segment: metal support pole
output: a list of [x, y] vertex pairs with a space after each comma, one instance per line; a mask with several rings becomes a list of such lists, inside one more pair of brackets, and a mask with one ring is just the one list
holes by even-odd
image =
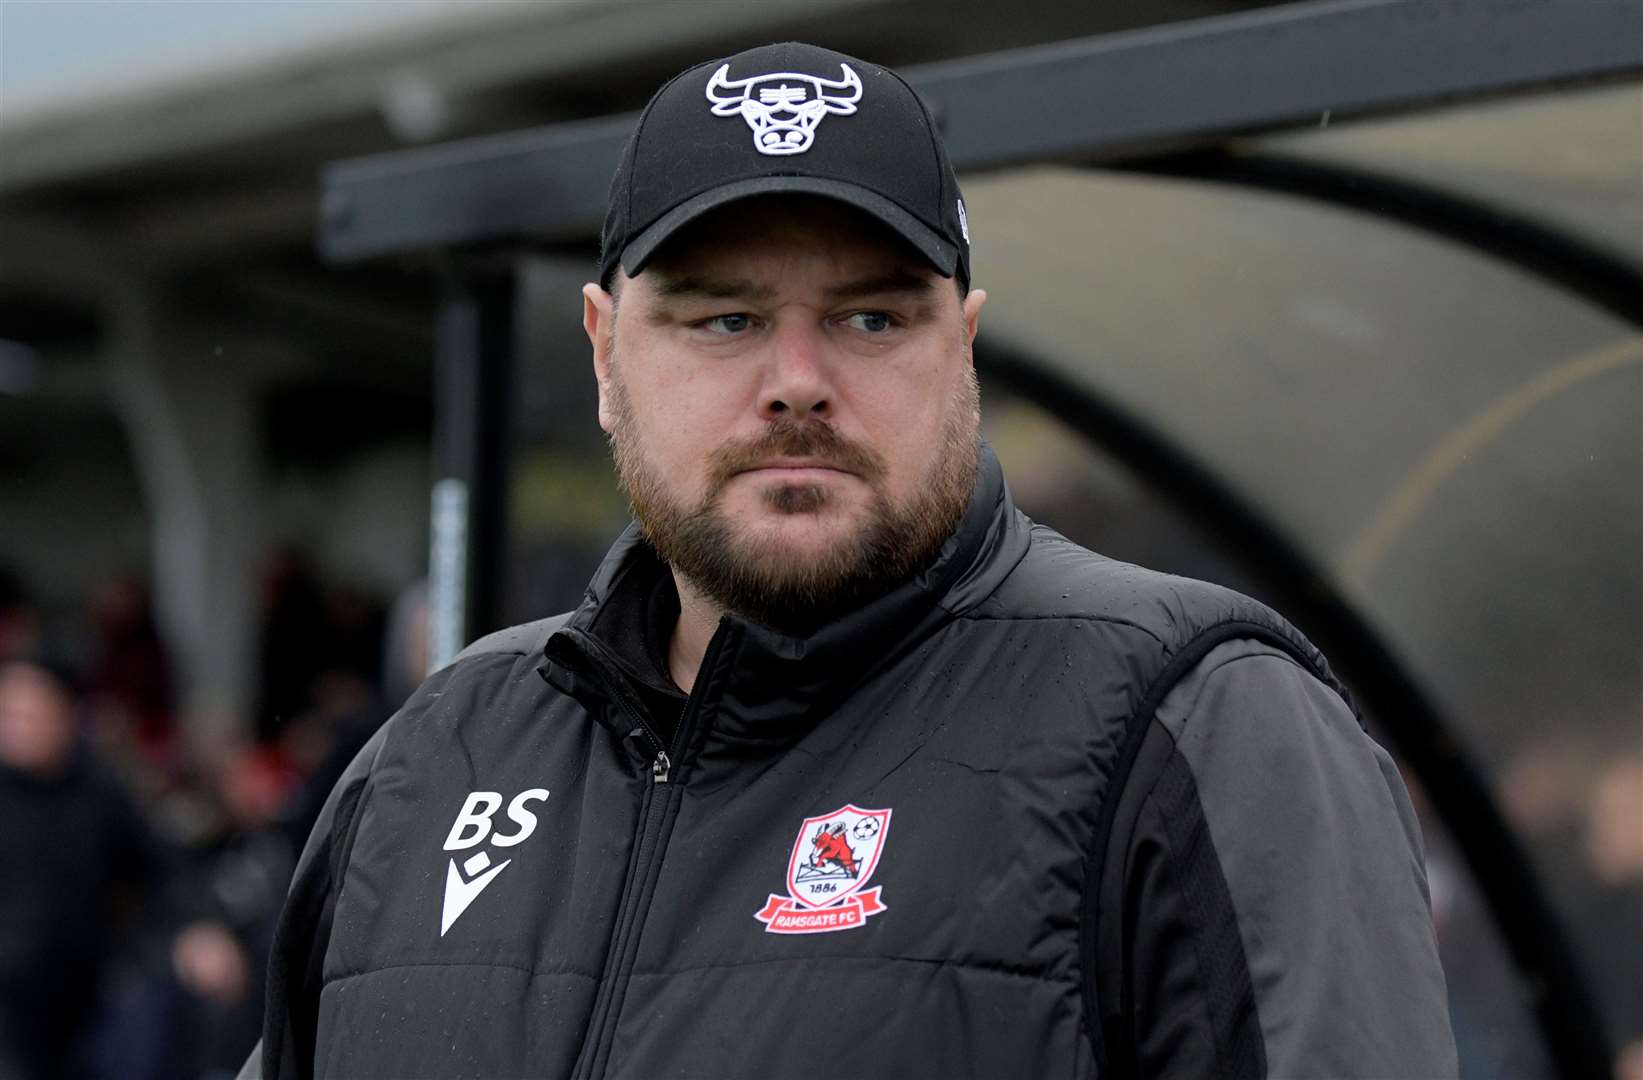
[[510, 412], [507, 406], [513, 330], [515, 276], [511, 273], [488, 274], [461, 267], [446, 276], [437, 320], [435, 349], [434, 476], [430, 522], [430, 669], [442, 668], [472, 639], [499, 627], [505, 561]]

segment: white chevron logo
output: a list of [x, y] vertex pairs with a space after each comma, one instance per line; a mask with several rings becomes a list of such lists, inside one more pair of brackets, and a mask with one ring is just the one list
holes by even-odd
[[449, 861], [442, 911], [442, 923], [440, 933], [442, 937], [479, 894], [512, 862], [511, 858], [491, 867], [488, 853], [480, 851], [465, 861], [460, 872], [454, 858]]

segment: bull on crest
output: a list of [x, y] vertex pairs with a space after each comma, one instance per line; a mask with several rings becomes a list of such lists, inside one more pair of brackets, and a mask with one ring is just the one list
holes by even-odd
[[859, 874], [859, 866], [854, 852], [845, 837], [844, 823], [835, 821], [832, 825], [819, 826], [812, 840], [812, 850], [807, 865], [824, 874], [829, 864], [836, 865], [847, 877], [854, 878]]
[[715, 116], [741, 115], [751, 129], [755, 148], [762, 154], [779, 156], [803, 153], [812, 147], [816, 127], [826, 114], [853, 115], [862, 93], [861, 79], [849, 66], [841, 63], [842, 78], [838, 81], [801, 73], [770, 73], [732, 81], [728, 76], [729, 64], [723, 64], [711, 75], [705, 90]]

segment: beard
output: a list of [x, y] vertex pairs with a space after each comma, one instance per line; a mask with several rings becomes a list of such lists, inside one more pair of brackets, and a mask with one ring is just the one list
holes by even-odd
[[[665, 563], [721, 608], [778, 631], [801, 635], [886, 593], [932, 561], [965, 512], [976, 481], [979, 448], [979, 392], [974, 369], [966, 365], [964, 378], [954, 393], [940, 437], [943, 444], [926, 476], [913, 486], [914, 496], [898, 506], [885, 490], [886, 464], [878, 452], [841, 436], [826, 421], [777, 416], [759, 437], [723, 444], [709, 456], [706, 494], [694, 506], [674, 497], [645, 456], [638, 436], [631, 402], [614, 364], [611, 373], [612, 420], [611, 447], [620, 483], [646, 539]], [[757, 538], [755, 531], [725, 511], [722, 494], [735, 475], [784, 456], [816, 461], [854, 474], [868, 484], [869, 502], [856, 529], [820, 552], [801, 551]], [[779, 514], [823, 514], [836, 497], [825, 486], [774, 484], [760, 494], [766, 506]]]

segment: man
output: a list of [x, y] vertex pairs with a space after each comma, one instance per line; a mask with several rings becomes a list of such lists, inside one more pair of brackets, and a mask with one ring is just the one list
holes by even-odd
[[28, 654], [0, 659], [0, 819], [0, 870], [7, 885], [0, 892], [0, 1075], [33, 1078], [82, 1076], [106, 956], [117, 937], [113, 896], [122, 887], [141, 892], [152, 882], [155, 859], [136, 812], [116, 782], [86, 750], [79, 739], [77, 705], [70, 677], [62, 666]]
[[[183, 892], [173, 858], [148, 829], [120, 785], [81, 738], [77, 681], [68, 667], [35, 651], [0, 660], [0, 882], [0, 1049], [0, 1077], [36, 1080], [96, 1075], [99, 1052], [130, 1075], [147, 1075], [173, 1064], [176, 1053], [161, 1034], [139, 1050], [120, 1040], [132, 1021], [102, 1000], [111, 949], [141, 931], [170, 944], [172, 973], [198, 1000], [220, 1003], [244, 993], [244, 953], [221, 923], [193, 918], [197, 904]], [[157, 991], [145, 1000], [149, 1035], [155, 1019], [173, 1020], [173, 993]], [[131, 918], [134, 901], [143, 918]]]
[[1231, 592], [1101, 559], [1016, 513], [994, 457], [980, 441], [972, 346], [986, 294], [970, 287], [968, 221], [930, 114], [895, 74], [838, 53], [788, 43], [693, 67], [658, 91], [637, 125], [612, 184], [599, 282], [583, 290], [603, 424], [638, 522], [612, 548], [577, 611], [485, 638], [425, 684], [362, 753], [336, 788], [304, 854], [281, 930], [261, 1062], [265, 1076], [1442, 1077], [1456, 1072], [1415, 820], [1392, 763], [1364, 734], [1319, 654], [1275, 614]]

